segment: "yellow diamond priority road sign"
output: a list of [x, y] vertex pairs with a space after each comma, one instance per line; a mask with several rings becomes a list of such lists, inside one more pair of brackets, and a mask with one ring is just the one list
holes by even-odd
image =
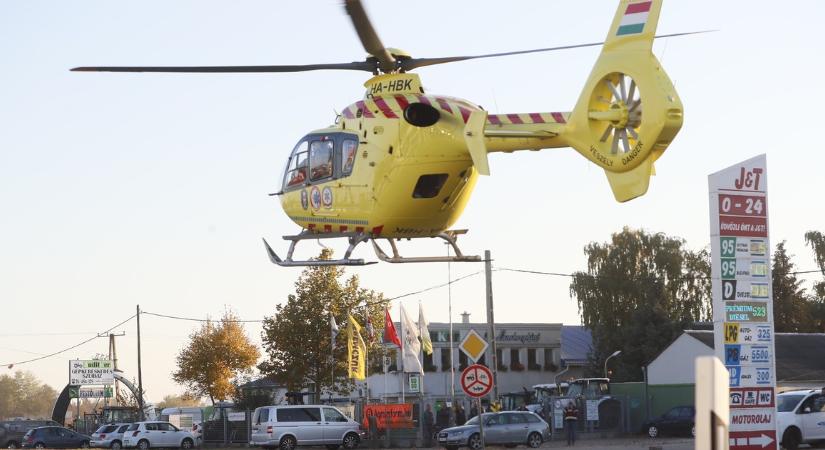
[[478, 361], [484, 354], [488, 346], [488, 344], [478, 333], [471, 329], [464, 338], [458, 348], [465, 353], [473, 362]]

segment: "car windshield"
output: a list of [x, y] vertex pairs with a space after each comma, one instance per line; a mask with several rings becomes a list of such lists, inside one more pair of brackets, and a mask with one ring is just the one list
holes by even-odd
[[777, 412], [786, 412], [793, 411], [799, 403], [805, 396], [803, 393], [798, 395], [785, 395], [777, 397]]
[[[478, 417], [480, 416], [475, 416], [466, 422], [465, 421], [465, 425], [477, 425], [478, 423]], [[485, 419], [485, 424], [489, 422], [490, 418], [495, 414], [487, 413], [483, 414], [483, 415]]]

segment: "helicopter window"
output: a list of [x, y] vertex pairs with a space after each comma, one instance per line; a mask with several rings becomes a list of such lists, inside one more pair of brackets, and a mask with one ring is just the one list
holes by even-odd
[[346, 176], [350, 174], [352, 170], [354, 164], [357, 147], [357, 141], [355, 140], [347, 139], [343, 141], [342, 147], [341, 158], [342, 175]]
[[413, 194], [413, 198], [432, 198], [437, 196], [444, 185], [448, 177], [448, 174], [430, 174], [426, 175], [422, 175], [416, 184]]
[[308, 145], [307, 142], [301, 142], [296, 146], [288, 163], [284, 180], [285, 188], [303, 185], [307, 177], [307, 157], [308, 153], [307, 149]]
[[310, 181], [315, 181], [332, 176], [333, 172], [333, 153], [334, 141], [330, 140], [312, 141], [310, 147]]

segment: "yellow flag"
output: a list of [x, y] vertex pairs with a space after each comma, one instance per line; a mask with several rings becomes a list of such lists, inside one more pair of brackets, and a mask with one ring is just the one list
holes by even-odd
[[366, 346], [360, 333], [361, 327], [354, 318], [350, 314], [349, 319], [349, 325], [347, 328], [348, 372], [348, 377], [358, 380], [365, 380], [365, 368]]

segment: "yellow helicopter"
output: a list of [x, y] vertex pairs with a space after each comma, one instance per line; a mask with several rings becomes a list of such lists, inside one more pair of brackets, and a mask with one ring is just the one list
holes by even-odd
[[[621, 202], [646, 194], [655, 163], [678, 133], [683, 121], [683, 106], [672, 84], [651, 49], [663, 0], [621, 0], [605, 42], [482, 55], [435, 58], [415, 58], [400, 50], [383, 46], [359, 0], [344, 0], [346, 10], [369, 57], [365, 61], [330, 64], [262, 66], [147, 67], [77, 67], [73, 71], [239, 73], [244, 72], [292, 72], [316, 70], [359, 70], [373, 73], [363, 98], [344, 108], [332, 126], [310, 132], [299, 141], [289, 156], [278, 196], [285, 212], [303, 231], [283, 238], [291, 243], [284, 260], [263, 240], [270, 260], [281, 266], [362, 265], [375, 263], [350, 257], [358, 244], [371, 241], [378, 259], [393, 263], [418, 262], [479, 261], [480, 257], [463, 254], [457, 244], [457, 237], [467, 230], [449, 230], [465, 208], [479, 175], [490, 175], [487, 153], [571, 147], [604, 169], [615, 198]], [[491, 114], [470, 101], [426, 93], [413, 69], [442, 63], [598, 45], [604, 46], [572, 112]], [[295, 245], [305, 239], [348, 238], [349, 245], [342, 259], [331, 260], [294, 260]], [[401, 238], [443, 238], [454, 249], [454, 256], [402, 257], [395, 242]], [[386, 255], [377, 240], [388, 240], [392, 255]]]

